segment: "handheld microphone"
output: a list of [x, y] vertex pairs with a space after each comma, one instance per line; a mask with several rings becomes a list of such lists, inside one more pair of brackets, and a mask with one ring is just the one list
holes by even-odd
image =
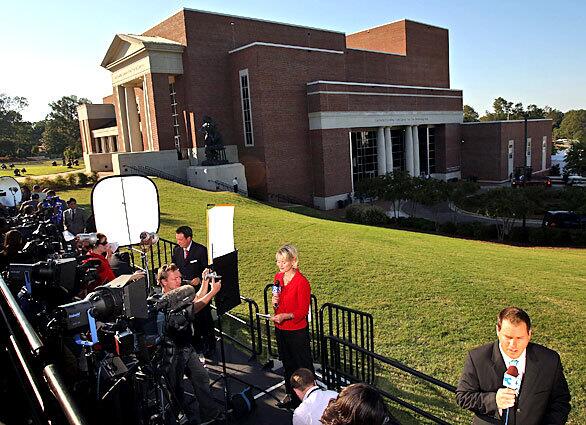
[[[503, 386], [510, 389], [517, 391], [519, 390], [521, 384], [517, 367], [511, 364], [506, 371], [503, 377]], [[510, 410], [514, 408], [514, 405], [513, 407], [506, 409], [505, 425], [508, 425], [508, 422]]]
[[176, 311], [186, 307], [192, 303], [195, 297], [196, 293], [194, 287], [190, 285], [184, 285], [170, 291], [164, 294], [161, 298], [156, 304], [157, 311], [164, 309], [172, 311]]
[[[279, 280], [277, 279], [276, 279], [272, 287], [272, 294], [277, 296], [280, 294], [281, 290], [281, 285]], [[275, 310], [277, 309], [279, 304], [278, 303], [274, 303], [273, 306]]]

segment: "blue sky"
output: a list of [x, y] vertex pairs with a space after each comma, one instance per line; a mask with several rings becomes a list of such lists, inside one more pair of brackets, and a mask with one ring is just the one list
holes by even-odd
[[586, 108], [586, 1], [506, 1], [482, 2], [457, 0], [365, 1], [297, 0], [292, 2], [251, 0], [243, 1], [105, 0], [92, 2], [80, 1], [21, 1], [4, 2], [0, 8], [0, 92], [28, 97], [30, 105], [23, 113], [25, 120], [40, 120], [49, 112], [48, 103], [69, 94], [87, 97], [95, 102], [111, 92], [110, 75], [99, 65], [115, 33], [140, 33], [184, 7], [259, 18], [352, 33], [363, 29], [404, 18], [444, 27], [450, 31], [451, 87], [464, 90], [464, 103], [471, 105], [481, 114], [490, 107], [494, 98], [501, 96], [510, 101], [550, 106], [563, 110]]

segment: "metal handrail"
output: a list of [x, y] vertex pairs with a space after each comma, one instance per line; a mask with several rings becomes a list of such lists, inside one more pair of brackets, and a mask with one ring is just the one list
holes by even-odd
[[2, 278], [0, 276], [0, 290], [9, 308], [28, 341], [31, 351], [36, 356], [44, 346], [40, 338], [24, 314], [10, 290]]
[[124, 168], [126, 168], [146, 176], [154, 176], [175, 182], [184, 185], [189, 186], [189, 182], [188, 180], [162, 170], [148, 166], [144, 165], [124, 165]]
[[[27, 375], [29, 383], [44, 414], [49, 411], [49, 406], [45, 406], [45, 402], [57, 403], [61, 408], [67, 420], [70, 425], [82, 425], [86, 423], [64, 383], [54, 364], [45, 362], [45, 357], [43, 351], [44, 345], [39, 336], [26, 317], [4, 281], [0, 275], [0, 290], [9, 311], [6, 311], [0, 307], [2, 313], [1, 318], [5, 321], [9, 336], [9, 340], [21, 366]], [[19, 329], [26, 339], [26, 345], [20, 344], [16, 334]], [[10, 321], [14, 321], [18, 328], [12, 327]], [[47, 398], [51, 394], [54, 399]], [[43, 369], [39, 371], [39, 364]], [[46, 383], [46, 387], [39, 387]]]
[[[378, 354], [338, 337], [331, 335], [322, 335], [324, 347], [324, 352], [327, 352], [327, 346], [329, 341], [337, 346], [341, 345], [349, 347], [362, 355], [381, 362], [382, 363], [400, 370], [434, 385], [438, 386], [452, 393], [456, 391], [455, 387], [424, 373], [409, 367], [396, 360]], [[410, 403], [395, 396], [388, 392], [377, 387], [374, 387], [380, 394], [398, 404], [436, 423], [443, 425], [450, 425], [450, 423]], [[343, 377], [346, 381], [356, 381], [355, 377], [346, 373], [342, 370], [335, 368], [334, 373], [339, 376]], [[340, 362], [339, 355], [339, 349], [337, 350], [332, 348], [331, 352], [335, 354], [333, 356], [336, 365]], [[326, 355], [323, 359], [324, 363], [322, 366], [325, 370], [332, 367], [329, 363]]]

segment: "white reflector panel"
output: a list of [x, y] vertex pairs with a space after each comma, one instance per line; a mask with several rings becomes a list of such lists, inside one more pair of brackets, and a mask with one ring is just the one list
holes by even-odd
[[0, 204], [1, 204], [7, 207], [13, 207], [19, 204], [22, 199], [22, 195], [19, 183], [12, 177], [8, 176], [2, 176], [0, 179]]
[[156, 233], [159, 228], [159, 205], [157, 188], [149, 178], [141, 176], [113, 176], [100, 180], [95, 186], [92, 192], [92, 205], [97, 231], [105, 234], [110, 242], [115, 242], [122, 246], [140, 243], [140, 233], [144, 231]]

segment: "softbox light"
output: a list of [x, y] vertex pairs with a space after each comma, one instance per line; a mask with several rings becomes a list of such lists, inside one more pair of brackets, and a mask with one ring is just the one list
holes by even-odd
[[105, 234], [110, 242], [115, 242], [122, 246], [141, 243], [140, 236], [142, 232], [150, 232], [155, 233], [159, 230], [160, 221], [158, 191], [153, 181], [146, 177], [133, 175], [113, 176], [102, 179], [94, 187], [92, 191], [92, 207], [97, 231]]
[[0, 204], [6, 207], [14, 207], [20, 203], [22, 199], [22, 194], [19, 183], [12, 177], [8, 176], [2, 176], [0, 179]]

